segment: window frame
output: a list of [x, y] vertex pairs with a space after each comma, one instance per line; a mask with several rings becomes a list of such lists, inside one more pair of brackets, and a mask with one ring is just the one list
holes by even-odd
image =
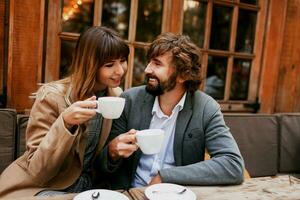
[[[266, 29], [267, 9], [269, 4], [269, 0], [259, 0], [257, 5], [251, 5], [239, 2], [239, 0], [206, 0], [207, 4], [207, 10], [205, 22], [204, 41], [203, 48], [200, 48], [202, 55], [202, 76], [206, 77], [208, 61], [208, 56], [223, 56], [228, 57], [226, 82], [224, 94], [224, 100], [219, 100], [222, 110], [230, 112], [252, 112], [253, 110], [249, 105], [257, 103], [259, 92], [261, 68], [262, 68], [262, 60], [264, 44], [264, 37]], [[43, 79], [44, 83], [59, 79], [60, 61], [60, 53], [61, 40], [76, 41], [80, 37], [78, 33], [61, 32], [61, 11], [62, 9], [61, 0], [48, 1], [47, 26], [47, 38], [45, 50], [46, 51]], [[233, 7], [233, 13], [231, 25], [230, 42], [228, 51], [209, 49], [210, 34], [212, 21], [212, 14], [213, 4], [223, 5]], [[256, 25], [253, 48], [253, 53], [241, 53], [235, 52], [235, 43], [238, 20], [238, 16], [239, 8], [250, 10], [257, 11], [257, 16]], [[252, 60], [249, 82], [248, 96], [247, 100], [229, 100], [230, 94], [231, 79], [233, 64], [235, 58], [249, 59]], [[130, 49], [130, 54], [128, 60], [128, 71], [126, 75], [124, 89], [131, 88], [133, 78], [134, 58], [136, 48], [141, 48], [146, 49], [150, 43], [135, 41], [138, 7], [139, 0], [131, 0], [128, 40], [126, 40]], [[184, 0], [163, 0], [162, 21], [161, 32], [169, 32], [182, 33], [184, 12], [183, 9]], [[97, 26], [101, 25], [102, 6], [104, 0], [94, 0], [94, 7], [93, 26]], [[205, 86], [205, 80], [200, 87], [202, 91]]]

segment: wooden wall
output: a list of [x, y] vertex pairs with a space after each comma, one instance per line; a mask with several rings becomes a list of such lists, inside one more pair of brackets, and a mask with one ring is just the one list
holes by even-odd
[[269, 10], [269, 16], [267, 22], [267, 31], [265, 37], [264, 53], [263, 58], [261, 80], [259, 95], [261, 106], [260, 113], [267, 113], [290, 112], [300, 112], [300, 0], [276, 0], [270, 1]]
[[[270, 0], [267, 10], [268, 14], [266, 25], [265, 39], [263, 43], [263, 58], [261, 64], [261, 70], [258, 95], [261, 106], [260, 113], [288, 112], [300, 112], [300, 0]], [[9, 8], [10, 14], [9, 18], [10, 22], [9, 35], [8, 66], [7, 87], [8, 103], [7, 107], [11, 107], [21, 111], [32, 106], [32, 102], [28, 96], [38, 88], [37, 83], [42, 82], [42, 68], [43, 48], [44, 30], [45, 0], [32, 0], [28, 1], [20, 0], [9, 0], [10, 4]], [[2, 40], [4, 30], [0, 28], [0, 76], [2, 75], [3, 49]], [[0, 26], [3, 26], [4, 16], [4, 1], [0, 1]], [[168, 27], [165, 31], [178, 29], [176, 25]], [[46, 70], [51, 69], [51, 64], [44, 69]], [[54, 5], [49, 9], [55, 9]], [[51, 2], [54, 2], [49, 0], [49, 7]], [[173, 4], [169, 6], [177, 6]]]
[[20, 111], [31, 107], [32, 103], [28, 98], [29, 94], [37, 89], [37, 83], [41, 82], [42, 50], [43, 39], [44, 11], [44, 0], [32, 0], [28, 1], [20, 0], [10, 0], [9, 11], [10, 12], [9, 17], [9, 39], [8, 62], [8, 72], [7, 89], [8, 103], [7, 107], [11, 107]]
[[278, 86], [276, 98], [275, 112], [300, 112], [300, 0], [289, 0], [288, 2], [286, 16], [282, 49], [280, 59], [279, 72], [279, 76], [277, 86]]

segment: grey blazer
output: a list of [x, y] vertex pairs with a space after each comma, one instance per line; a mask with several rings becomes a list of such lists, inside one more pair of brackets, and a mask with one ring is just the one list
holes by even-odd
[[[194, 94], [188, 93], [186, 97], [184, 108], [180, 111], [176, 122], [176, 126], [174, 142], [174, 157], [176, 167], [160, 170], [160, 174], [163, 182], [175, 183], [186, 185], [211, 185], [240, 184], [243, 180], [243, 175], [244, 163], [237, 145], [228, 128], [225, 124], [219, 105], [214, 99], [200, 91], [196, 91]], [[154, 103], [155, 97], [149, 94], [145, 90], [145, 85], [140, 87], [132, 88], [121, 95], [126, 101], [124, 111], [119, 119], [114, 120], [108, 141], [110, 141], [117, 136], [132, 129], [141, 130], [149, 128], [152, 117], [152, 108]], [[140, 149], [127, 159], [123, 159], [117, 163], [112, 163], [108, 156], [108, 150], [106, 145], [101, 153], [95, 159], [94, 166], [101, 172], [102, 178], [109, 180], [111, 189], [130, 188], [141, 154]], [[206, 148], [212, 159], [203, 162]]]

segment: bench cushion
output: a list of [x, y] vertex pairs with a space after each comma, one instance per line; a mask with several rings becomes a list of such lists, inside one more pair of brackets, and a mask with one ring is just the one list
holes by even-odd
[[279, 171], [283, 173], [285, 173], [300, 172], [300, 114], [294, 114], [291, 113], [287, 114], [280, 114], [280, 126], [281, 124], [280, 131], [280, 154]]
[[16, 156], [18, 157], [24, 153], [26, 149], [26, 130], [29, 117], [28, 115], [18, 115], [17, 118], [17, 125], [18, 123], [17, 129], [18, 127], [17, 136], [17, 146], [16, 151], [17, 149]]
[[226, 123], [229, 128], [238, 145], [245, 162], [245, 167], [248, 171], [251, 177], [268, 176], [277, 174], [278, 170], [278, 121], [277, 116], [273, 115], [251, 114], [225, 114], [224, 117]]
[[15, 147], [16, 127], [16, 117], [17, 115], [16, 110], [10, 109], [0, 109], [0, 161], [1, 159], [0, 166], [0, 173], [14, 160], [15, 156]]

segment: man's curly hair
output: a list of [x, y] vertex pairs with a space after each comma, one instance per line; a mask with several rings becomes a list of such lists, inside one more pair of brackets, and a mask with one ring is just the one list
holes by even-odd
[[192, 42], [188, 36], [171, 33], [163, 33], [156, 38], [151, 44], [147, 54], [147, 57], [149, 61], [153, 58], [160, 56], [170, 51], [172, 55], [172, 63], [176, 69], [175, 73], [181, 78], [185, 79], [184, 85], [186, 90], [189, 92], [195, 92], [199, 87], [201, 83], [201, 56], [199, 48]]

